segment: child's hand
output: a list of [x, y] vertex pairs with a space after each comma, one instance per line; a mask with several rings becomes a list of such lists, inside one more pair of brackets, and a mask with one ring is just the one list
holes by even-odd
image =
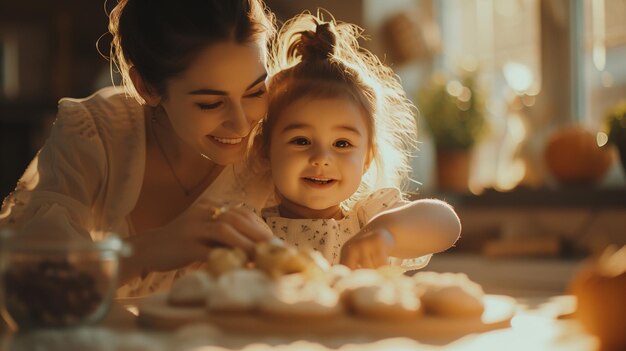
[[388, 264], [388, 258], [390, 253], [395, 245], [395, 240], [391, 232], [384, 227], [372, 228], [366, 226], [357, 234], [345, 243], [341, 251], [341, 256], [340, 263], [353, 269], [360, 268], [376, 268]]

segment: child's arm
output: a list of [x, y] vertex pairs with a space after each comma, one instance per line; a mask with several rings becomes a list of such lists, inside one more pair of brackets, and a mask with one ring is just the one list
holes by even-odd
[[440, 200], [427, 199], [414, 201], [406, 205], [383, 212], [376, 216], [357, 234], [345, 243], [341, 256], [341, 263], [353, 268], [359, 267], [376, 267], [386, 264], [389, 256], [401, 258], [413, 258], [446, 250], [454, 244], [459, 237], [461, 229], [460, 220], [451, 206]]

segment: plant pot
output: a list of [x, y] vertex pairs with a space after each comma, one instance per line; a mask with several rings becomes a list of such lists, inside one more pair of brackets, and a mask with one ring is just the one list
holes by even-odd
[[470, 160], [471, 154], [469, 150], [437, 150], [437, 176], [438, 188], [442, 191], [450, 191], [464, 193], [469, 191], [468, 185], [470, 166]]

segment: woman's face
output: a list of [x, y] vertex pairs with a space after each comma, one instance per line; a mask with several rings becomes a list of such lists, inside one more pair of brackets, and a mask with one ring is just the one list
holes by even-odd
[[255, 43], [243, 44], [228, 41], [214, 44], [201, 51], [185, 72], [167, 83], [167, 98], [161, 102], [177, 135], [188, 145], [218, 164], [224, 165], [233, 163], [243, 158], [248, 138], [253, 127], [266, 114], [267, 106], [265, 79], [266, 73], [261, 49]]

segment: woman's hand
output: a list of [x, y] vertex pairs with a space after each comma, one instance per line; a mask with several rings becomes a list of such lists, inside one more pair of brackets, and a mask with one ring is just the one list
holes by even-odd
[[140, 274], [145, 274], [152, 271], [167, 271], [183, 267], [197, 261], [205, 260], [211, 247], [216, 245], [242, 248], [249, 255], [253, 254], [257, 242], [269, 240], [274, 236], [268, 226], [252, 211], [241, 206], [214, 207], [199, 203], [193, 206], [165, 226], [132, 237], [127, 240], [133, 245], [134, 255], [127, 260], [123, 274], [127, 279]]
[[395, 240], [391, 232], [382, 226], [374, 228], [367, 226], [346, 242], [342, 248], [340, 263], [353, 269], [360, 268], [376, 268], [388, 264], [388, 258], [395, 244]]

